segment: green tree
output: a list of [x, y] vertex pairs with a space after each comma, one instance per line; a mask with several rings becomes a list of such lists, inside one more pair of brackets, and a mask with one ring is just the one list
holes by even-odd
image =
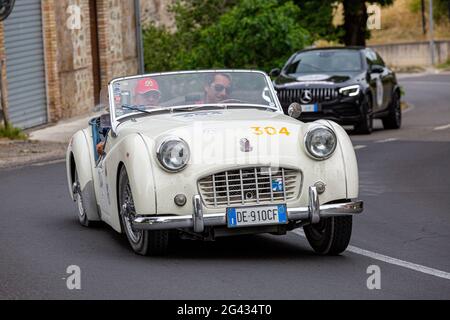
[[192, 0], [175, 3], [171, 10], [175, 13], [176, 32], [152, 25], [144, 31], [145, 64], [147, 72], [174, 70], [208, 68], [252, 68], [268, 70], [274, 66], [281, 65], [293, 52], [310, 44], [312, 39], [300, 22], [302, 17], [300, 8], [291, 1], [264, 0], [232, 0], [224, 1], [214, 0], [210, 1]]
[[344, 24], [338, 28], [342, 30], [340, 40], [347, 46], [366, 46], [366, 40], [371, 35], [367, 27], [367, 22], [368, 16], [366, 3], [374, 4], [375, 3], [384, 6], [393, 4], [393, 0], [339, 0], [343, 3], [344, 15]]
[[281, 4], [275, 0], [242, 0], [230, 10], [221, 16], [217, 23], [211, 25], [201, 31], [199, 43], [185, 57], [186, 65], [192, 68], [256, 68], [268, 71], [274, 66], [281, 65], [295, 51], [301, 49], [311, 43], [310, 34], [300, 25], [301, 13], [300, 8], [290, 1]]
[[217, 21], [220, 16], [232, 8], [239, 0], [177, 0], [169, 7], [169, 11], [174, 15], [175, 20], [176, 30], [170, 30], [164, 27], [158, 27], [153, 24], [147, 26], [143, 32], [145, 70], [148, 72], [154, 72], [186, 69], [189, 67], [183, 62], [187, 60], [186, 56], [194, 46], [198, 44], [201, 30]]
[[298, 6], [301, 11], [299, 23], [304, 29], [308, 30], [313, 38], [316, 39], [337, 40], [338, 35], [338, 31], [333, 24], [333, 14], [337, 4], [336, 0], [324, 0], [320, 1], [314, 0], [293, 0], [294, 4]]

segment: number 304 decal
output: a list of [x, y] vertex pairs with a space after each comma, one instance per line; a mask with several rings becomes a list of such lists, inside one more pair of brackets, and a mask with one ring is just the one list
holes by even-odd
[[290, 133], [286, 127], [281, 127], [283, 128], [279, 129], [269, 126], [265, 127], [251, 127], [251, 130], [252, 128], [254, 134], [259, 135], [267, 134], [268, 135], [275, 135], [279, 134], [280, 135], [284, 135], [288, 136], [291, 134]]

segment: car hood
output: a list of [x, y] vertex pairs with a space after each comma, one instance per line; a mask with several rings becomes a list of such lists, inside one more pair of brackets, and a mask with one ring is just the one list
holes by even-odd
[[156, 149], [160, 142], [171, 135], [181, 138], [187, 142], [191, 150], [192, 161], [199, 163], [217, 162], [218, 160], [226, 162], [234, 162], [238, 158], [245, 158], [251, 162], [266, 163], [279, 161], [283, 158], [297, 158], [303, 145], [298, 142], [303, 140], [304, 131], [312, 124], [306, 124], [280, 113], [254, 109], [239, 109], [229, 110], [213, 110], [190, 112], [182, 112], [141, 117], [122, 124], [119, 128], [119, 135], [131, 133], [137, 133], [143, 136], [149, 145], [149, 149]]
[[312, 84], [331, 85], [339, 85], [344, 84], [348, 82], [352, 82], [361, 75], [361, 72], [348, 72], [344, 73], [340, 72], [341, 73], [328, 73], [306, 74], [297, 74], [287, 75], [283, 74], [275, 80], [275, 84], [277, 88], [301, 87]]

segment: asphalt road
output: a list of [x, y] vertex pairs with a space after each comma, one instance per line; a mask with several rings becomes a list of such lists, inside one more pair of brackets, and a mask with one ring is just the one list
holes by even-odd
[[[361, 190], [360, 196], [365, 202], [365, 212], [354, 220], [354, 230], [349, 250], [337, 257], [315, 256], [302, 234], [291, 232], [286, 236], [267, 235], [222, 239], [215, 242], [182, 241], [168, 256], [155, 258], [136, 256], [129, 248], [126, 239], [105, 225], [90, 229], [81, 227], [76, 220], [74, 204], [69, 200], [65, 178], [65, 164], [58, 163], [0, 171], [0, 299], [272, 299], [450, 299], [450, 75], [429, 75], [400, 78], [406, 92], [405, 100], [413, 106], [404, 113], [402, 130], [378, 130], [369, 136], [352, 135], [359, 162]], [[69, 290], [66, 286], [67, 268], [71, 264], [81, 268], [81, 290]], [[368, 290], [367, 284], [367, 267], [377, 265], [381, 272], [381, 289]]]

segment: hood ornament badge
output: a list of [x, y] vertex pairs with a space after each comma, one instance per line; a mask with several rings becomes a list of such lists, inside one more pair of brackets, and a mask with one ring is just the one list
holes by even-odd
[[250, 143], [250, 142], [247, 138], [244, 138], [240, 139], [240, 150], [243, 152], [250, 152], [254, 149], [253, 148]]

